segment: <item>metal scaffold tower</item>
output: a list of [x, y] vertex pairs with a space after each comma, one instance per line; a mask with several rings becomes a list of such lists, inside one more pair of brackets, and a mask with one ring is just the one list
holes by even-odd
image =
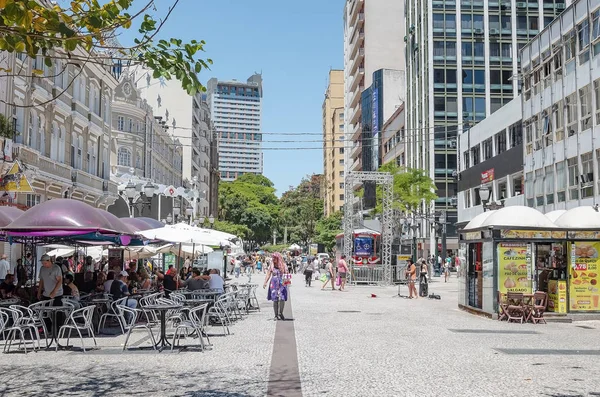
[[350, 172], [346, 175], [345, 182], [345, 196], [346, 200], [344, 208], [343, 228], [344, 230], [344, 253], [347, 258], [351, 258], [352, 254], [353, 235], [355, 214], [354, 209], [354, 187], [356, 183], [373, 182], [383, 186], [383, 192], [382, 202], [383, 212], [381, 222], [382, 227], [381, 240], [381, 255], [383, 270], [383, 275], [380, 284], [391, 284], [392, 280], [391, 254], [393, 237], [392, 233], [393, 217], [392, 213], [393, 191], [393, 175], [387, 172]]

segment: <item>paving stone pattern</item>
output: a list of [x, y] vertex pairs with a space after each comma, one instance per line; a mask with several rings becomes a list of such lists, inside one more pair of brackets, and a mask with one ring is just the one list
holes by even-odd
[[[214, 350], [202, 352], [161, 353], [147, 352], [121, 354], [123, 336], [99, 338], [101, 350], [88, 353], [43, 351], [38, 353], [0, 355], [0, 396], [122, 396], [137, 393], [146, 396], [192, 396], [225, 397], [268, 396], [288, 396], [293, 392], [269, 382], [278, 363], [271, 360], [285, 360], [273, 352], [274, 341], [295, 337], [297, 350], [297, 364], [303, 396], [562, 396], [599, 396], [600, 390], [600, 321], [587, 321], [570, 324], [552, 323], [547, 325], [509, 324], [475, 316], [457, 309], [456, 280], [446, 283], [435, 281], [429, 290], [442, 296], [442, 300], [417, 299], [410, 300], [397, 297], [397, 288], [365, 287], [348, 287], [348, 292], [321, 291], [318, 281], [310, 288], [305, 288], [301, 276], [294, 276], [292, 295], [293, 327], [276, 327], [271, 306], [261, 288], [259, 295], [263, 310], [234, 325], [231, 336], [212, 338]], [[133, 344], [149, 345], [144, 332], [136, 332]]]

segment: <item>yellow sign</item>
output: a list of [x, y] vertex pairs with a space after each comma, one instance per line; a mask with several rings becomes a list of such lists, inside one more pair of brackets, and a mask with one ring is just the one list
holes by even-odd
[[33, 193], [34, 191], [22, 170], [17, 161], [15, 161], [8, 172], [3, 176], [0, 185], [0, 191], [10, 192], [27, 193]]
[[600, 232], [594, 231], [571, 231], [568, 233], [570, 239], [600, 239]]
[[522, 230], [501, 230], [501, 238], [509, 238], [532, 239], [566, 239], [566, 231], [554, 231]]
[[464, 235], [465, 240], [477, 240], [481, 239], [481, 232], [466, 232]]
[[514, 292], [531, 293], [532, 289], [532, 282], [528, 274], [527, 248], [527, 244], [509, 243], [499, 243], [497, 247], [498, 253], [498, 283], [500, 292], [504, 294], [508, 292]]
[[566, 280], [548, 280], [548, 310], [552, 312], [561, 313], [567, 313], [567, 291]]
[[600, 250], [600, 242], [589, 242], [578, 242], [569, 244], [569, 261], [570, 267], [569, 295], [570, 293], [569, 305], [571, 311], [598, 311], [600, 298], [599, 285], [600, 260], [598, 258]]

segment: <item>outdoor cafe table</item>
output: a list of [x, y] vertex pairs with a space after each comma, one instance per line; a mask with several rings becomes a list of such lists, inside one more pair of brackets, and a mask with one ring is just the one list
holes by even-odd
[[40, 316], [43, 322], [43, 317], [41, 314], [45, 312], [49, 312], [52, 318], [52, 322], [51, 337], [47, 345], [47, 349], [51, 347], [53, 342], [56, 342], [59, 348], [68, 348], [68, 346], [64, 346], [60, 345], [57, 338], [58, 334], [57, 313], [60, 312], [64, 312], [67, 317], [73, 309], [71, 306], [41, 306], [35, 309], [40, 312]]
[[222, 294], [222, 292], [210, 291], [196, 290], [192, 290], [194, 291], [190, 291], [191, 293], [195, 298], [202, 297], [209, 299], [213, 300], [212, 301], [216, 300], [217, 297]]
[[160, 352], [166, 347], [171, 345], [167, 338], [166, 331], [166, 314], [169, 310], [173, 310], [182, 308], [182, 305], [164, 305], [150, 305], [144, 306], [144, 309], [149, 310], [160, 311], [160, 320], [161, 324], [160, 331], [160, 339], [156, 342], [155, 347], [157, 347]]
[[0, 302], [0, 307], [8, 307], [12, 305], [18, 305], [20, 304], [20, 300], [16, 298], [11, 298], [7, 299], [1, 299]]

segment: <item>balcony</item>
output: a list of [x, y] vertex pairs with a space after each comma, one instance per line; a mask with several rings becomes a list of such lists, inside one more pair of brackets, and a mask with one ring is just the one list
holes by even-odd
[[350, 58], [352, 58], [356, 57], [358, 53], [361, 48], [364, 49], [364, 38], [365, 36], [364, 31], [359, 31], [355, 33], [354, 32], [350, 46]]
[[354, 91], [360, 88], [358, 87], [362, 85], [364, 86], [364, 69], [363, 67], [361, 72], [360, 68], [357, 74], [355, 74], [354, 78], [351, 83], [350, 87], [350, 91]]
[[359, 156], [352, 162], [350, 166], [349, 171], [361, 171], [362, 169], [361, 161]]
[[356, 159], [362, 152], [362, 146], [357, 140], [355, 143], [354, 141], [353, 147], [351, 151], [350, 156], [352, 159]]
[[362, 126], [360, 120], [360, 118], [356, 123], [352, 123], [351, 132], [350, 130], [351, 135], [351, 139], [352, 141], [356, 141], [360, 139], [360, 135], [362, 131]]
[[364, 18], [364, 0], [355, 0], [351, 6], [350, 11], [349, 20], [350, 25], [353, 25], [360, 16], [360, 14], [362, 14]]
[[104, 180], [98, 177], [81, 170], [72, 170], [72, 175], [73, 181], [76, 187], [90, 188], [98, 192], [102, 192], [104, 189]]
[[23, 164], [36, 169], [43, 175], [54, 177], [59, 180], [67, 183], [71, 183], [71, 167], [40, 155], [38, 151], [28, 147], [19, 145], [16, 145], [16, 156]]
[[[349, 103], [349, 106], [356, 109], [360, 115], [360, 104], [361, 92], [357, 91], [352, 91]], [[353, 114], [351, 119], [348, 120], [354, 120], [354, 114]]]

